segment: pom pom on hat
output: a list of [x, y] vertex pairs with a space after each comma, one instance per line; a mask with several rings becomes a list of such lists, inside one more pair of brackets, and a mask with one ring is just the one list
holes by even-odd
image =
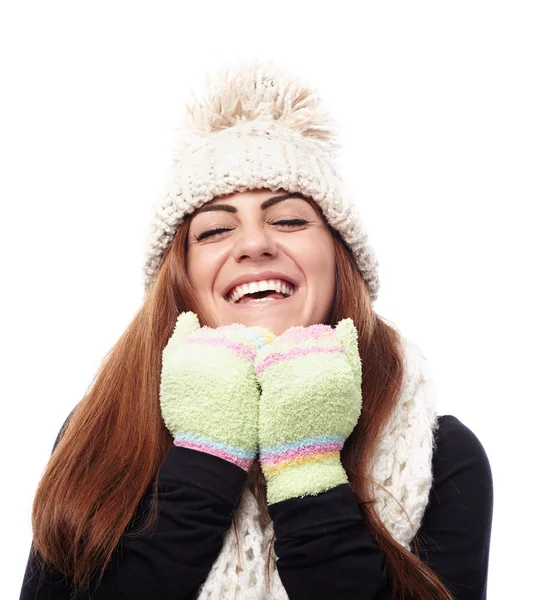
[[263, 62], [257, 61], [248, 66], [227, 67], [214, 76], [208, 74], [206, 80], [207, 88], [203, 98], [198, 99], [195, 94], [193, 104], [187, 106], [188, 122], [193, 132], [206, 135], [250, 121], [270, 122], [275, 121], [284, 126], [315, 142], [325, 150], [332, 151], [340, 147], [337, 137], [336, 125], [322, 104], [316, 91], [285, 68], [281, 68], [269, 61]]
[[341, 236], [352, 252], [372, 300], [376, 299], [379, 286], [377, 261], [367, 239], [367, 233], [354, 204], [334, 165], [335, 152], [340, 146], [337, 137], [337, 127], [320, 100], [317, 91], [285, 68], [281, 68], [269, 61], [257, 61], [251, 64], [225, 68], [214, 76], [207, 75], [205, 91], [199, 99], [193, 91], [193, 102], [186, 107], [186, 118], [178, 127], [172, 150], [173, 159], [169, 182], [164, 197], [159, 200], [148, 235], [144, 269], [145, 277], [145, 292], [149, 290], [179, 226], [188, 215], [215, 197], [256, 189], [283, 190], [310, 198], [320, 207], [327, 221]]

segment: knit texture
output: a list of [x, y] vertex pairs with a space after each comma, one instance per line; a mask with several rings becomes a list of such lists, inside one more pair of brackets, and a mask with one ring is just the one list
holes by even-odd
[[[405, 548], [410, 550], [410, 544], [419, 529], [428, 503], [432, 482], [432, 459], [434, 448], [434, 436], [437, 426], [437, 394], [427, 362], [418, 345], [404, 337], [402, 341], [406, 369], [399, 400], [389, 420], [372, 459], [373, 466], [370, 474], [376, 482], [374, 491], [377, 513], [392, 536]], [[287, 600], [288, 596], [280, 579], [276, 566], [277, 559], [272, 543], [270, 562], [271, 587], [267, 588], [266, 564], [273, 534], [273, 523], [269, 523], [263, 532], [258, 523], [258, 507], [253, 493], [246, 487], [234, 516], [239, 529], [240, 547], [238, 548], [233, 527], [225, 534], [223, 547], [200, 591], [198, 598], [204, 600], [214, 600], [218, 598], [248, 600]], [[403, 504], [405, 515], [398, 503]]]
[[259, 350], [255, 362], [255, 372], [261, 388], [259, 419], [259, 435], [260, 461], [267, 484], [267, 500], [270, 505], [289, 498], [316, 495], [349, 481], [340, 460], [340, 452], [346, 439], [352, 432], [359, 418], [362, 406], [361, 389], [361, 362], [358, 353], [358, 335], [352, 319], [342, 319], [335, 328], [322, 324], [292, 327]]
[[147, 239], [144, 270], [146, 293], [155, 279], [163, 258], [183, 220], [195, 210], [216, 197], [255, 189], [284, 190], [290, 193], [300, 193], [316, 202], [331, 227], [337, 230], [353, 253], [372, 300], [377, 298], [379, 286], [377, 261], [367, 239], [367, 233], [354, 202], [340, 177], [334, 164], [338, 143], [335, 125], [322, 104], [315, 90], [287, 71], [269, 62], [257, 62], [234, 69], [226, 69], [207, 81], [207, 90], [203, 97], [187, 107], [187, 120], [180, 124], [173, 146], [173, 158], [170, 175], [164, 191], [152, 211], [152, 220]]

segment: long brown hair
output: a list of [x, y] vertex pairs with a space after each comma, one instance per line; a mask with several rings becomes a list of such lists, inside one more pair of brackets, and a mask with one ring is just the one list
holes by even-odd
[[[99, 582], [123, 534], [136, 537], [151, 530], [158, 511], [156, 494], [144, 521], [137, 529], [128, 530], [140, 500], [157, 482], [159, 470], [172, 444], [172, 438], [161, 417], [159, 394], [162, 351], [168, 340], [180, 312], [190, 310], [198, 314], [202, 323], [213, 326], [199, 308], [188, 278], [185, 265], [186, 247], [190, 219], [186, 219], [181, 225], [142, 306], [120, 338], [106, 356], [84, 397], [75, 408], [39, 482], [32, 510], [33, 550], [43, 566], [52, 568], [67, 576], [75, 590], [87, 589], [94, 581]], [[352, 317], [359, 333], [359, 350], [363, 365], [363, 406], [361, 418], [341, 453], [342, 462], [360, 502], [360, 509], [373, 536], [386, 555], [386, 569], [392, 581], [396, 599], [454, 600], [433, 572], [417, 556], [417, 539], [412, 540], [413, 552], [404, 549], [390, 534], [378, 517], [370, 491], [369, 462], [383, 426], [398, 400], [403, 373], [402, 351], [399, 333], [373, 310], [367, 290], [351, 253], [335, 231], [331, 229], [336, 259], [337, 291], [328, 321], [332, 326], [345, 317]], [[266, 500], [265, 481], [257, 460], [247, 479], [260, 507], [262, 525], [270, 521]]]

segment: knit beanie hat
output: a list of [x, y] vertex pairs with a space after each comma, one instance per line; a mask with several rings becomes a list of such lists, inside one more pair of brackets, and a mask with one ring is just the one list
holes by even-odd
[[288, 193], [299, 193], [313, 200], [321, 209], [329, 225], [339, 233], [353, 254], [372, 301], [376, 300], [379, 288], [378, 263], [367, 241], [367, 233], [354, 204], [334, 165], [336, 153], [340, 146], [337, 140], [336, 126], [323, 106], [315, 90], [285, 69], [269, 61], [258, 61], [248, 65], [226, 68], [213, 77], [207, 76], [207, 92], [200, 101], [194, 95], [194, 102], [187, 106], [187, 119], [181, 125], [173, 145], [173, 163], [164, 195], [154, 208], [152, 224], [148, 234], [144, 268], [146, 293], [155, 279], [163, 258], [183, 220], [195, 210], [218, 196], [255, 189], [284, 190]]

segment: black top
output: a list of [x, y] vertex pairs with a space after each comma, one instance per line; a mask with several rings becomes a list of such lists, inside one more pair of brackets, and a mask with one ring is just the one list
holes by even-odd
[[[128, 540], [123, 536], [101, 583], [90, 595], [70, 596], [70, 587], [57, 573], [46, 571], [41, 578], [36, 559], [31, 551], [25, 573], [20, 600], [139, 599], [179, 600], [197, 598], [198, 593], [222, 547], [223, 535], [230, 527], [247, 478], [247, 473], [235, 465], [212, 455], [173, 445], [160, 470], [157, 491], [160, 509], [155, 529], [145, 540]], [[278, 572], [290, 599], [386, 600], [392, 598], [391, 585], [384, 574], [384, 555], [368, 531], [358, 506], [356, 495], [347, 483], [319, 495], [290, 499], [271, 505], [269, 510], [274, 526]], [[429, 501], [419, 533], [423, 549], [421, 557], [449, 589], [456, 600], [485, 600], [493, 504], [493, 486], [491, 469], [484, 449], [474, 433], [453, 416], [441, 416], [436, 434], [436, 447], [433, 458], [433, 481]], [[148, 503], [153, 486], [141, 500], [139, 512]]]

